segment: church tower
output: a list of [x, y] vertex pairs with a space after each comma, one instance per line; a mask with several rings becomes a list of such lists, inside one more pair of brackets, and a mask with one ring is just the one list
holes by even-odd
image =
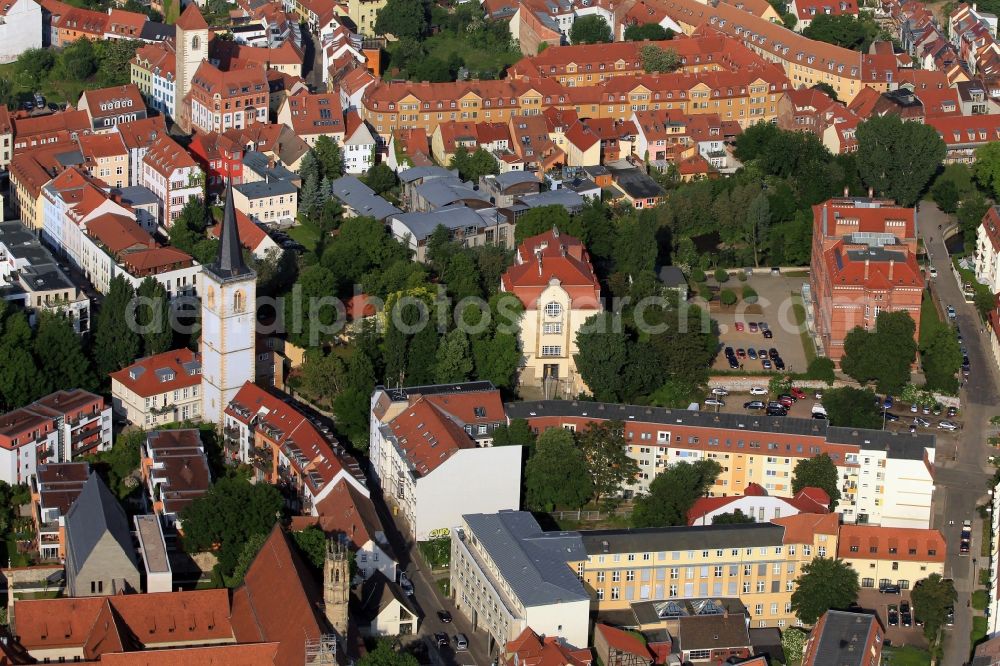
[[336, 538], [329, 538], [327, 542], [327, 551], [324, 563], [324, 578], [323, 599], [326, 619], [342, 642], [346, 636], [347, 630], [350, 583], [349, 579], [350, 573], [348, 558], [350, 554], [346, 546], [339, 543]]
[[190, 90], [195, 73], [201, 62], [208, 59], [208, 51], [209, 31], [207, 23], [198, 8], [197, 3], [191, 1], [176, 22], [175, 53], [175, 88], [174, 92], [175, 112], [178, 117], [173, 119], [186, 131], [190, 132], [190, 108], [185, 98]]
[[202, 419], [221, 425], [225, 408], [242, 386], [255, 378], [256, 280], [256, 273], [244, 263], [233, 201], [232, 184], [228, 183], [217, 261], [205, 267], [202, 273], [202, 320], [201, 343], [202, 369]]

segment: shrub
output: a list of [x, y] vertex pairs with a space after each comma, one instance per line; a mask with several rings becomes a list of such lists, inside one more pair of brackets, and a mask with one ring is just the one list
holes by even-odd
[[809, 363], [806, 374], [809, 379], [822, 380], [831, 386], [834, 382], [835, 377], [834, 368], [834, 363], [831, 359], [824, 357], [816, 357]]
[[737, 277], [740, 282], [746, 282], [748, 278], [745, 271], [742, 270], [737, 273]]
[[714, 295], [714, 293], [711, 288], [707, 287], [706, 285], [702, 285], [698, 290], [699, 295], [706, 301], [711, 301]]
[[715, 280], [721, 284], [726, 282], [729, 278], [729, 272], [722, 268], [717, 268], [714, 273]]
[[735, 292], [729, 289], [724, 289], [720, 294], [720, 301], [723, 305], [727, 306], [731, 306], [735, 304], [738, 300]]
[[695, 268], [691, 274], [691, 279], [696, 283], [704, 283], [707, 279], [704, 271], [699, 268]]
[[742, 297], [745, 302], [750, 304], [758, 302], [758, 295], [756, 291], [751, 287], [749, 285], [745, 285], [742, 290]]

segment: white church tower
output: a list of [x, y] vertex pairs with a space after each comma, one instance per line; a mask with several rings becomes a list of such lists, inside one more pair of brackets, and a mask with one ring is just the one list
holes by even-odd
[[242, 386], [255, 378], [256, 273], [244, 263], [234, 208], [231, 182], [227, 187], [218, 258], [213, 264], [205, 266], [202, 275], [202, 320], [201, 343], [202, 371], [202, 416], [206, 420], [222, 425], [224, 410]]
[[175, 23], [176, 34], [175, 39], [175, 88], [174, 95], [175, 120], [185, 131], [190, 132], [190, 105], [186, 98], [191, 89], [193, 78], [200, 64], [208, 58], [209, 27], [199, 10], [196, 2], [190, 2]]

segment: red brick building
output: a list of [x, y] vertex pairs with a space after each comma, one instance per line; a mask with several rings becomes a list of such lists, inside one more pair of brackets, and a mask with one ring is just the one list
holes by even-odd
[[839, 364], [844, 352], [843, 345], [847, 333], [857, 326], [871, 330], [879, 313], [885, 311], [908, 311], [919, 329], [920, 308], [925, 281], [916, 260], [916, 214], [914, 209], [896, 206], [894, 201], [844, 198], [830, 200], [813, 208], [814, 224], [810, 286], [817, 336], [826, 355]]
[[241, 184], [243, 180], [243, 146], [237, 141], [226, 135], [211, 132], [195, 134], [188, 148], [191, 154], [200, 165], [206, 176], [206, 187], [209, 194], [219, 194], [223, 191], [226, 180], [231, 178], [234, 185]]

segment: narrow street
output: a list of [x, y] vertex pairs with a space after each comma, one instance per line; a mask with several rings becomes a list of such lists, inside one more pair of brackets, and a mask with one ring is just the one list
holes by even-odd
[[[973, 305], [966, 303], [954, 276], [951, 260], [937, 226], [947, 228], [952, 221], [932, 203], [924, 200], [918, 218], [918, 233], [923, 239], [938, 274], [934, 284], [942, 309], [949, 305], [955, 307], [965, 346], [968, 350], [972, 371], [961, 392], [963, 418], [965, 423], [955, 461], [944, 455], [937, 457], [933, 526], [940, 530], [949, 544], [944, 576], [953, 578], [958, 595], [955, 611], [955, 625], [947, 631], [943, 663], [959, 665], [970, 661], [972, 612], [967, 606], [972, 592], [977, 588], [977, 567], [986, 567], [989, 563], [980, 557], [981, 522], [975, 507], [989, 500], [988, 482], [992, 476], [992, 469], [987, 462], [990, 452], [986, 439], [989, 419], [1000, 412], [998, 405], [997, 376], [989, 349], [989, 343], [980, 318]], [[966, 519], [973, 519], [973, 541], [970, 556], [959, 556], [961, 524]]]

